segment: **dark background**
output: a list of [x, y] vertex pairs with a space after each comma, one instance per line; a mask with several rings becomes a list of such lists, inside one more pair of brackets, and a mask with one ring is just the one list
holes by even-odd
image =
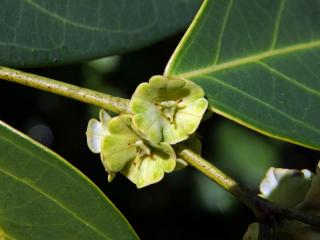
[[[241, 239], [247, 228], [248, 224], [255, 220], [252, 213], [231, 196], [216, 186], [199, 173], [190, 167], [181, 171], [169, 174], [159, 183], [139, 190], [121, 175], [117, 176], [113, 182], [109, 184], [98, 155], [91, 153], [86, 145], [85, 133], [88, 120], [93, 117], [98, 117], [98, 109], [89, 105], [37, 90], [0, 80], [0, 119], [46, 145], [69, 161], [97, 184], [126, 217], [141, 238], [148, 239]], [[202, 155], [239, 181], [257, 190], [260, 181], [267, 169], [271, 166], [302, 169], [307, 167], [313, 171], [320, 156], [319, 152], [275, 140], [256, 133], [217, 115], [213, 115], [210, 119], [202, 124], [198, 134], [203, 144]], [[102, 61], [65, 66], [37, 69], [24, 69], [27, 71], [59, 80], [125, 97], [129, 97], [140, 82], [146, 81], [153, 75], [162, 73], [169, 58], [180, 39], [181, 35], [176, 35], [150, 47]]]

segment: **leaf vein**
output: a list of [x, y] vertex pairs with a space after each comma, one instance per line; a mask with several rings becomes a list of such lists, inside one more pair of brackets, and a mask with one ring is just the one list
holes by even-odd
[[309, 87], [301, 83], [297, 80], [291, 77], [290, 77], [282, 72], [267, 64], [265, 62], [257, 61], [257, 65], [258, 64], [269, 70], [269, 71], [286, 80], [292, 84], [299, 87], [300, 88], [312, 94], [318, 96], [316, 97], [320, 97], [320, 92]]
[[279, 31], [281, 22], [281, 17], [282, 17], [285, 4], [286, 0], [281, 0], [278, 11], [275, 23], [274, 31], [272, 35], [272, 39], [270, 47], [270, 50], [274, 49], [276, 45]]
[[201, 75], [218, 72], [232, 68], [237, 67], [248, 64], [257, 62], [257, 61], [277, 56], [282, 56], [291, 53], [320, 47], [320, 39], [315, 41], [311, 41], [306, 43], [302, 43], [272, 50], [266, 51], [253, 55], [246, 57], [244, 57], [215, 65], [215, 66], [211, 65], [207, 67], [201, 68], [175, 75], [176, 77], [185, 78], [190, 78], [195, 77]]
[[220, 52], [221, 48], [221, 45], [224, 34], [229, 17], [233, 3], [233, 0], [230, 0], [225, 13], [222, 24], [222, 28], [220, 32], [217, 45], [216, 56], [215, 56], [213, 65], [216, 65], [219, 59]]
[[142, 32], [151, 29], [156, 23], [156, 19], [152, 19], [154, 20], [143, 27], [142, 27], [138, 29], [127, 31], [129, 30], [113, 29], [109, 29], [93, 26], [86, 25], [78, 22], [75, 22], [69, 19], [63, 17], [44, 8], [40, 5], [32, 0], [23, 0], [25, 1], [33, 7], [39, 11], [40, 11], [55, 19], [64, 23], [67, 23], [73, 26], [83, 29], [91, 31], [95, 31], [111, 33], [128, 33], [132, 34]]
[[292, 121], [297, 123], [306, 128], [316, 132], [319, 133], [320, 133], [320, 129], [318, 129], [305, 123], [300, 120], [277, 108], [266, 102], [264, 102], [260, 99], [231, 85], [221, 80], [211, 76], [204, 76], [202, 77], [213, 81], [214, 81], [235, 92], [237, 92], [258, 103], [268, 108], [289, 119]]
[[0, 168], [0, 172], [20, 183], [25, 185], [39, 193], [49, 200], [54, 203], [61, 208], [67, 212], [73, 217], [77, 220], [90, 228], [99, 235], [106, 239], [111, 239], [103, 233], [87, 222], [70, 209], [67, 207], [62, 203], [49, 194], [45, 192], [41, 189], [22, 179], [10, 172], [1, 167]]

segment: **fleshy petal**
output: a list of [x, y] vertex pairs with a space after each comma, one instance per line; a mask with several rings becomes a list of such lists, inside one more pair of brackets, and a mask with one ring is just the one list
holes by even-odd
[[170, 172], [174, 170], [176, 162], [175, 155], [174, 151], [170, 145], [165, 143], [161, 143], [159, 149], [152, 149], [152, 153], [150, 156], [142, 157], [137, 156], [134, 160], [127, 165], [122, 172], [128, 179], [137, 185], [137, 188], [141, 188], [158, 182], [163, 178], [165, 172]]
[[152, 87], [158, 89], [166, 89], [175, 90], [184, 87], [186, 83], [184, 80], [180, 79], [172, 79], [168, 80], [168, 79], [160, 75], [157, 75], [150, 78], [149, 82]]
[[155, 95], [152, 91], [151, 87], [147, 83], [143, 83], [139, 85], [131, 99], [130, 103], [130, 107], [133, 113], [137, 114], [140, 113], [144, 113], [151, 110], [152, 108], [156, 108], [155, 107], [153, 99], [155, 96]]
[[176, 164], [176, 156], [175, 152], [171, 146], [167, 143], [163, 142], [161, 143], [160, 144], [160, 151], [154, 151], [154, 154], [158, 156], [161, 161], [161, 166], [164, 172], [168, 173], [172, 172], [175, 168]]
[[185, 108], [177, 111], [175, 118], [175, 122], [176, 123], [172, 124], [168, 121], [163, 121], [163, 133], [164, 141], [170, 144], [175, 144], [182, 141], [187, 139], [198, 127], [201, 121], [203, 115], [206, 110], [207, 106], [207, 101], [203, 98], [195, 101], [191, 104]]
[[102, 125], [103, 129], [105, 132], [106, 135], [109, 131], [108, 130], [108, 124], [111, 119], [111, 117], [107, 112], [102, 109], [101, 109], [99, 113], [99, 118]]
[[99, 153], [101, 150], [101, 141], [103, 134], [103, 129], [101, 123], [95, 119], [90, 119], [88, 123], [86, 134], [87, 140], [87, 144], [90, 150], [95, 153]]
[[188, 95], [185, 97], [184, 98], [180, 105], [186, 106], [193, 102], [194, 101], [200, 98], [203, 98], [204, 96], [204, 92], [202, 88], [198, 85], [191, 81], [187, 80], [185, 80], [186, 83], [185, 88], [190, 90], [188, 91], [190, 91]]
[[102, 160], [103, 164], [111, 171], [117, 172], [122, 170], [127, 163], [128, 162], [133, 160], [137, 154], [137, 152], [136, 148], [134, 144], [135, 140], [126, 138], [126, 136], [112, 135], [108, 135], [110, 136], [105, 137], [102, 147], [102, 153], [101, 151], [103, 157]]
[[134, 101], [137, 99], [143, 100], [152, 103], [154, 103], [156, 98], [158, 98], [157, 91], [156, 91], [151, 87], [149, 83], [144, 83], [146, 82], [139, 84], [131, 98], [130, 105], [131, 109], [135, 114], [135, 106], [137, 105]]
[[105, 169], [105, 170], [108, 174], [108, 182], [110, 182], [115, 178], [116, 174], [117, 173], [110, 170], [105, 162], [105, 160], [102, 153], [100, 151], [100, 158], [103, 165]]
[[157, 157], [151, 158], [152, 157], [148, 157], [142, 160], [139, 170], [139, 174], [137, 177], [137, 183], [136, 181], [137, 188], [141, 188], [160, 181], [164, 176], [164, 172], [161, 166], [161, 161], [162, 160]]
[[198, 127], [201, 121], [202, 117], [205, 112], [207, 108], [208, 104], [207, 100], [203, 98], [201, 98], [193, 102], [186, 107], [178, 111], [176, 115], [176, 123], [178, 128], [183, 128], [185, 132], [189, 135], [193, 133]]
[[120, 115], [111, 119], [109, 122], [108, 127], [110, 134], [118, 134], [131, 136], [134, 135], [130, 126], [131, 126], [131, 116], [127, 114], [123, 114], [125, 115]]
[[163, 137], [162, 132], [162, 128], [163, 123], [161, 117], [157, 112], [152, 112], [150, 111], [146, 113], [148, 114], [141, 113], [143, 114], [137, 114], [133, 117], [133, 121], [132, 121], [135, 128], [140, 132], [141, 132], [144, 137], [148, 140], [156, 144], [161, 142]]
[[108, 135], [109, 131], [108, 128], [108, 124], [111, 118], [107, 112], [103, 110], [100, 110], [100, 123], [98, 120], [94, 119], [90, 119], [88, 123], [86, 134], [87, 138], [87, 144], [90, 150], [95, 153], [99, 153], [101, 150], [101, 143], [103, 139], [104, 136]]
[[262, 196], [269, 200], [278, 204], [285, 207], [294, 207], [298, 204], [303, 201], [305, 195], [311, 185], [313, 174], [308, 170], [299, 171], [292, 169], [270, 168], [267, 173], [265, 178], [262, 181], [260, 185], [260, 189]]
[[106, 168], [112, 171], [117, 172], [124, 168], [127, 162], [135, 158], [137, 152], [135, 144], [139, 139], [137, 135], [134, 133], [130, 127], [131, 121], [131, 117], [128, 115], [121, 115], [110, 120], [109, 125], [109, 130], [110, 134], [106, 136], [103, 140], [101, 149], [102, 161]]

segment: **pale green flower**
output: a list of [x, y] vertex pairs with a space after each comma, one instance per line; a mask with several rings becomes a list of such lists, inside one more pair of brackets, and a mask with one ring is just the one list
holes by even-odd
[[103, 117], [100, 123], [96, 120], [89, 120], [87, 135], [89, 149], [96, 151], [94, 152], [100, 151], [102, 162], [106, 170], [110, 173], [120, 172], [133, 182], [139, 188], [158, 182], [164, 177], [164, 173], [172, 172], [175, 168], [176, 164], [176, 156], [174, 150], [168, 143], [152, 144], [144, 140], [134, 132], [131, 126], [131, 115], [120, 115], [109, 120], [106, 129], [103, 128], [104, 124]]
[[267, 172], [265, 177], [260, 184], [260, 188], [261, 196], [271, 201], [276, 203], [281, 206], [288, 207], [294, 207], [303, 201], [305, 196], [307, 192], [311, 186], [313, 175], [309, 170], [305, 169], [301, 171], [293, 169], [287, 169], [277, 168], [271, 167]]
[[[320, 188], [320, 175], [315, 175], [307, 169], [300, 171], [292, 169], [287, 169], [275, 168], [271, 167], [267, 172], [265, 177], [262, 181], [260, 185], [261, 196], [284, 207], [292, 208], [296, 208], [304, 211], [308, 211], [316, 214], [320, 214], [320, 202], [319, 198]], [[313, 240], [320, 239], [320, 232], [316, 229], [304, 223], [292, 220], [286, 220], [281, 222], [276, 226], [274, 226], [277, 239], [290, 240]], [[250, 224], [246, 233], [243, 238], [245, 240], [258, 240], [259, 226], [258, 222]]]
[[131, 111], [133, 112], [133, 125], [145, 138], [154, 143], [166, 142], [170, 144], [175, 144], [188, 138], [197, 128], [208, 105], [207, 101], [204, 97], [204, 93], [201, 87], [190, 81], [178, 79], [168, 79], [162, 76], [155, 76], [150, 79], [149, 83], [144, 83], [140, 84], [134, 93], [130, 102]]

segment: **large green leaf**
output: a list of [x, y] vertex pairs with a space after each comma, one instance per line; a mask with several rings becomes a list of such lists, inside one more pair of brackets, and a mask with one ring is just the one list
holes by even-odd
[[90, 59], [108, 55], [122, 53], [136, 48], [145, 46], [185, 28], [191, 20], [200, 4], [200, 0], [81, 0], [0, 0], [0, 64], [10, 66], [38, 66], [67, 63]]
[[6, 125], [0, 121], [0, 239], [53, 240], [70, 239], [95, 239], [137, 239], [136, 234], [121, 214], [96, 186], [78, 171], [56, 154]]
[[320, 4], [320, 0], [206, 0], [186, 34], [173, 55], [166, 69], [165, 75], [189, 79], [197, 83], [203, 87], [209, 100], [211, 110], [244, 125], [267, 135], [315, 149], [320, 149]]

